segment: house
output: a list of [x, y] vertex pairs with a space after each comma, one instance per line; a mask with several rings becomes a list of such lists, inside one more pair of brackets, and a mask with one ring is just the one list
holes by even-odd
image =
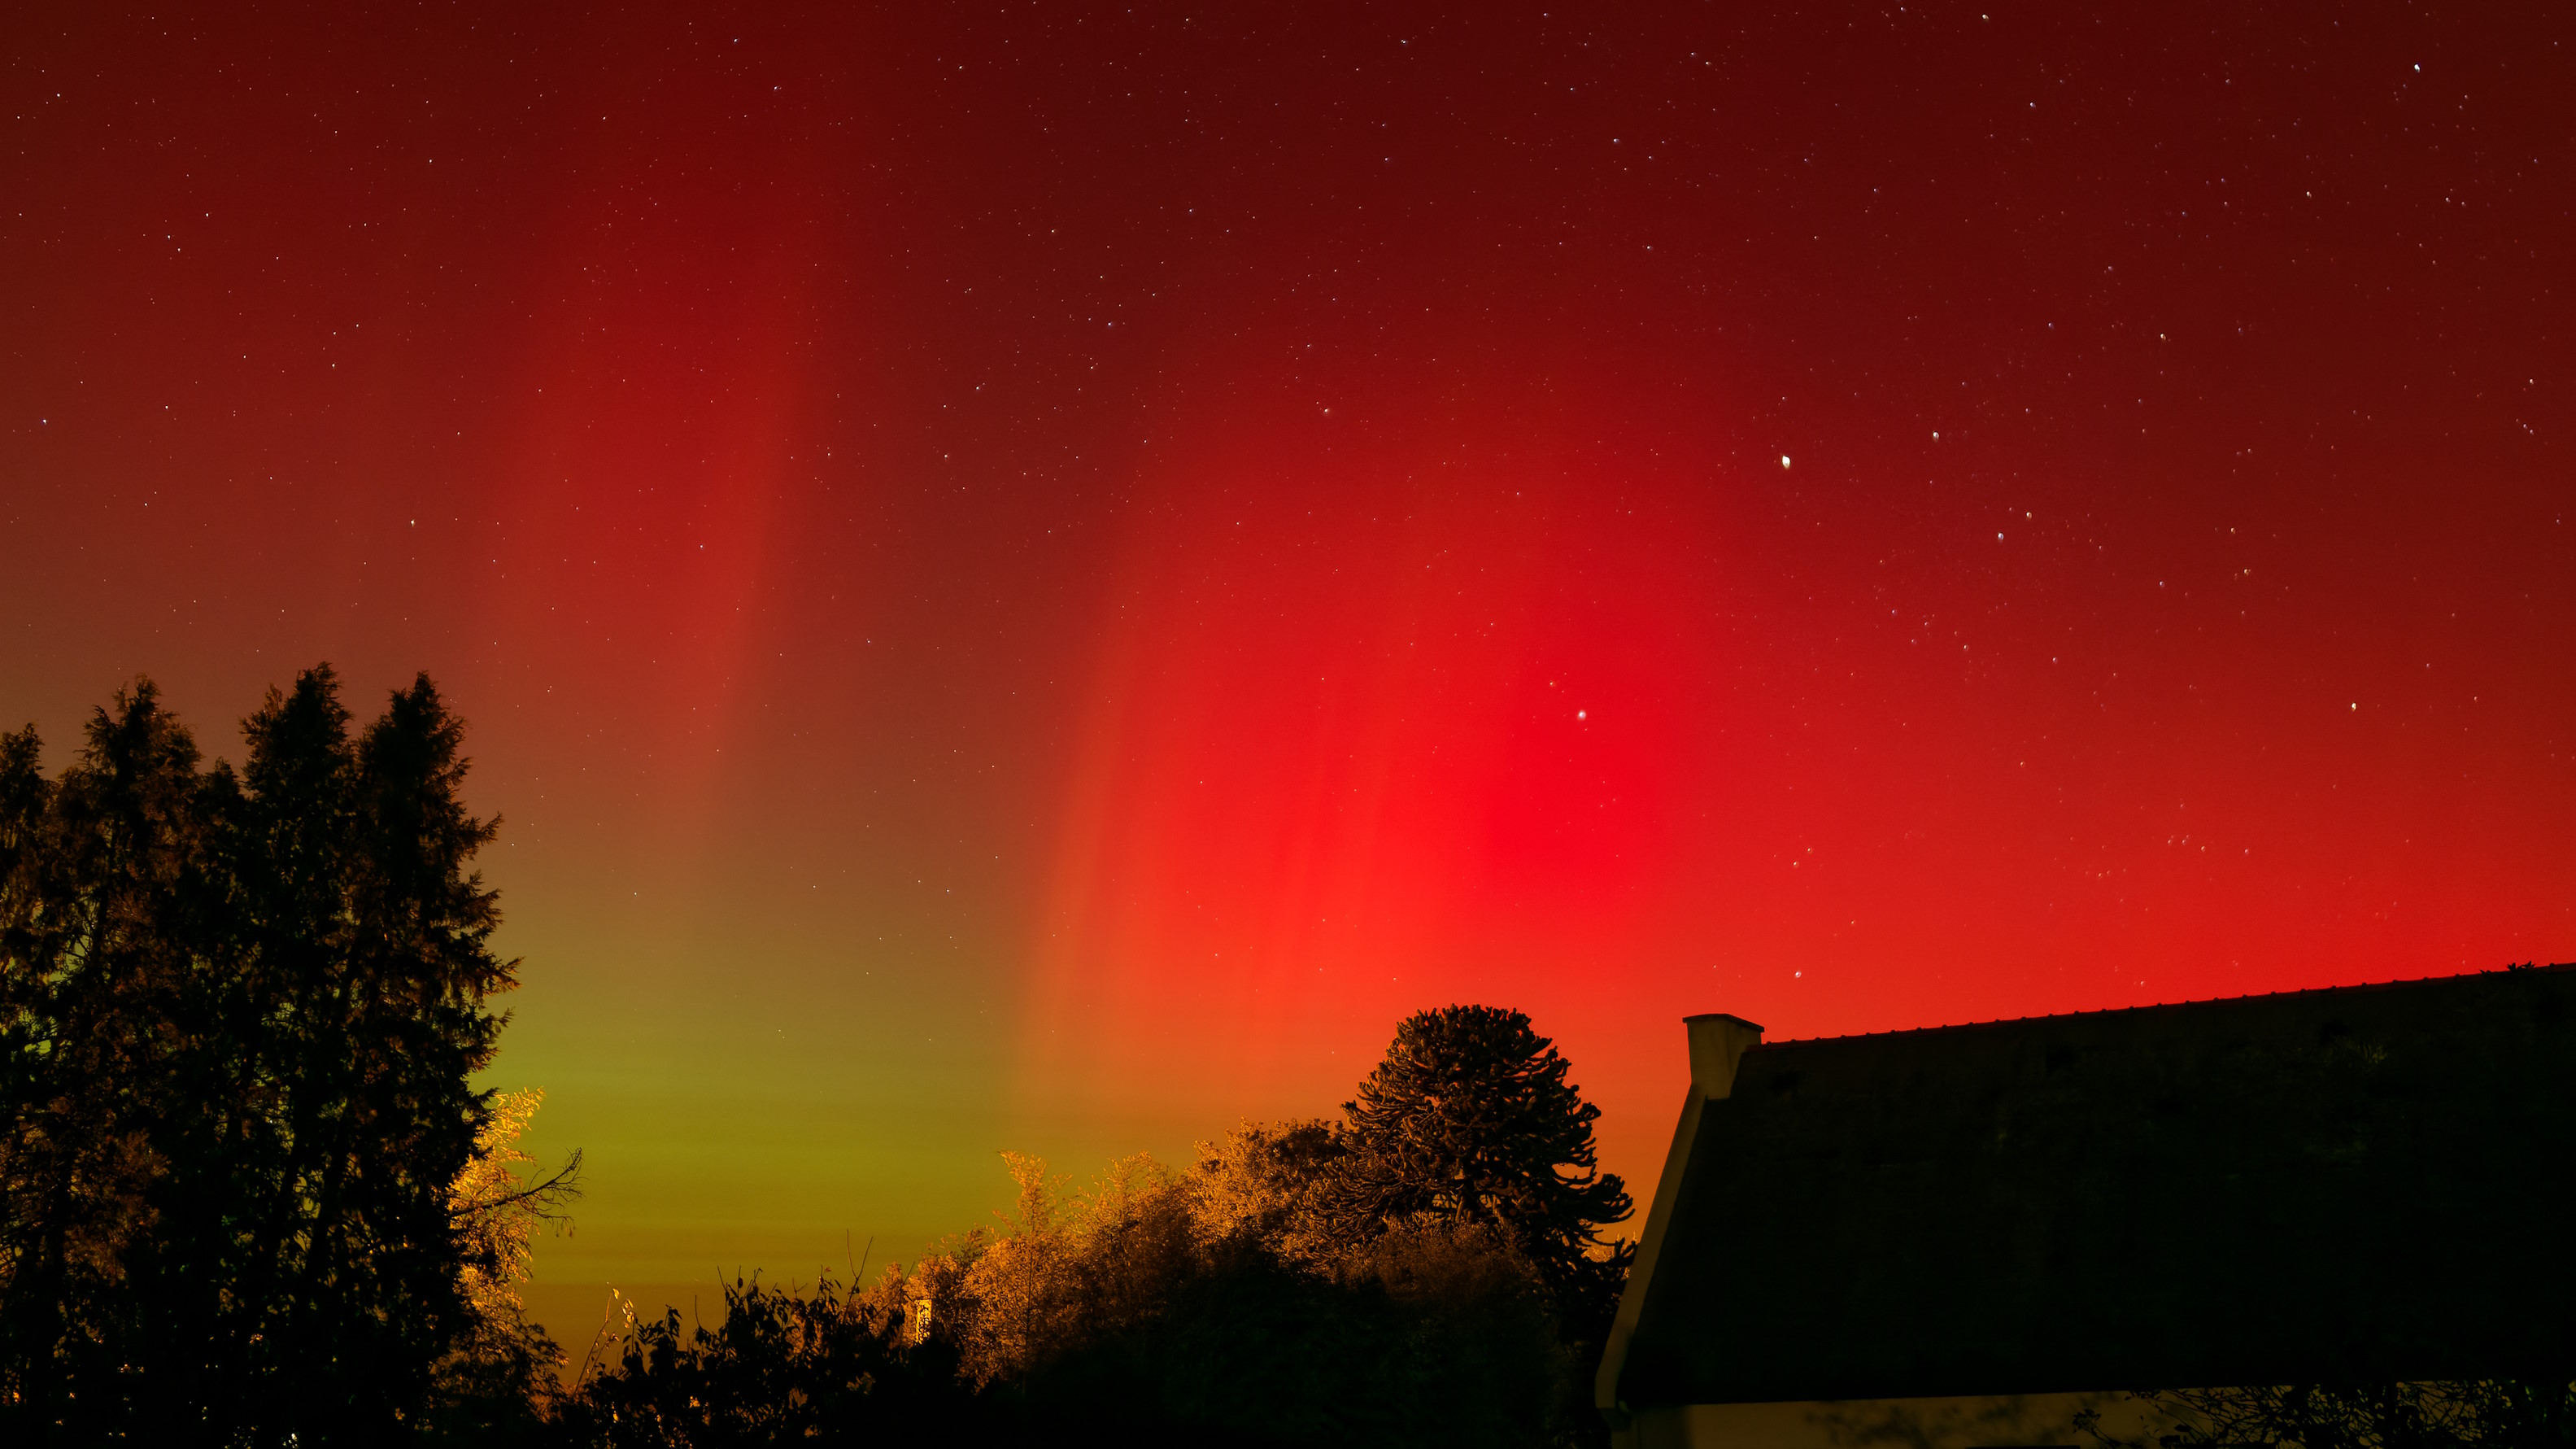
[[1760, 1026], [1723, 1013], [1686, 1019], [1692, 1081], [1595, 1387], [1622, 1449], [1853, 1444], [2075, 1445], [2074, 1414], [2097, 1407], [2112, 1428], [2143, 1413], [2124, 1390], [2567, 1374], [2576, 1357], [2576, 1235], [2567, 1187], [2576, 1159], [2576, 965], [1835, 1038], [1764, 1043]]

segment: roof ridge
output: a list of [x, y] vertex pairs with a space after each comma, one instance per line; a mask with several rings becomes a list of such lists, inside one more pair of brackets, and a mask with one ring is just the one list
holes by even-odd
[[2365, 982], [2126, 1006], [2083, 1009], [2065, 1012], [1809, 1037], [1788, 1037], [1760, 1043], [1753, 1049], [1972, 1030], [2034, 1022], [2169, 1010], [2275, 998], [2359, 993], [2509, 974], [2576, 972], [2576, 962], [2542, 964], [2530, 963], [2443, 975], [2374, 982]]

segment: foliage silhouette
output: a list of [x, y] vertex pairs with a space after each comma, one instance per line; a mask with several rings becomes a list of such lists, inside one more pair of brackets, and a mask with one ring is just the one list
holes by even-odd
[[627, 1321], [608, 1362], [589, 1372], [553, 1408], [559, 1442], [619, 1446], [729, 1446], [779, 1443], [908, 1442], [934, 1433], [971, 1430], [972, 1395], [958, 1382], [955, 1355], [939, 1345], [908, 1342], [903, 1332], [905, 1279], [892, 1269], [868, 1292], [846, 1291], [825, 1275], [810, 1294], [742, 1279], [725, 1288], [725, 1315], [717, 1326], [684, 1330], [676, 1307], [657, 1318], [639, 1318], [621, 1298]]
[[811, 1293], [735, 1283], [721, 1326], [684, 1331], [677, 1311], [629, 1321], [595, 1371], [586, 1371], [556, 1415], [572, 1442], [593, 1445], [731, 1445], [936, 1437], [939, 1442], [1017, 1444], [1043, 1438], [1152, 1444], [1545, 1445], [1561, 1438], [1560, 1410], [1574, 1374], [1534, 1268], [1489, 1229], [1421, 1218], [1393, 1226], [1331, 1259], [1290, 1257], [1276, 1239], [1209, 1213], [1201, 1173], [1174, 1173], [1141, 1156], [1112, 1164], [1088, 1192], [1073, 1194], [1035, 1158], [1009, 1157], [1021, 1200], [1001, 1232], [970, 1231], [862, 1294], [845, 1294], [826, 1275]]
[[[491, 1104], [467, 1079], [491, 1059], [502, 1022], [485, 1001], [514, 984], [513, 968], [488, 949], [498, 905], [468, 864], [494, 830], [463, 807], [462, 727], [424, 675], [355, 738], [328, 665], [306, 672], [244, 723], [244, 766], [201, 769], [195, 742], [144, 680], [93, 716], [78, 760], [47, 782], [32, 728], [0, 747], [0, 1389], [12, 1443], [82, 1442], [131, 1435], [172, 1442], [365, 1442], [417, 1423], [475, 1343], [527, 1359], [543, 1338], [477, 1310], [467, 1272], [507, 1273], [492, 1250], [509, 1235], [460, 1233], [453, 1194], [479, 1156]], [[561, 1177], [520, 1203], [540, 1206], [570, 1187]]]
[[1418, 1013], [1400, 1024], [1383, 1062], [1360, 1083], [1355, 1099], [1345, 1105], [1347, 1147], [1333, 1189], [1336, 1214], [1361, 1227], [1423, 1214], [1493, 1227], [1545, 1266], [1569, 1263], [1604, 1243], [1601, 1229], [1629, 1218], [1633, 1207], [1618, 1176], [1599, 1172], [1591, 1127], [1600, 1112], [1565, 1081], [1569, 1065], [1521, 1012], [1482, 1006], [1455, 1006]]
[[1245, 1124], [1177, 1173], [1139, 1155], [1077, 1193], [1034, 1158], [1005, 1157], [1020, 1189], [1017, 1211], [861, 1288], [822, 1277], [810, 1291], [737, 1280], [712, 1327], [624, 1313], [565, 1385], [560, 1351], [519, 1301], [534, 1234], [560, 1219], [579, 1160], [544, 1178], [517, 1144], [542, 1096], [473, 1090], [505, 1020], [487, 1005], [515, 976], [489, 948], [498, 904], [469, 866], [495, 828], [463, 807], [462, 727], [424, 677], [357, 731], [326, 665], [307, 672], [245, 721], [242, 766], [211, 765], [147, 680], [95, 713], [76, 761], [48, 780], [33, 730], [0, 737], [0, 1436], [14, 1443], [374, 1444], [398, 1437], [503, 1445], [722, 1445], [930, 1438], [970, 1444], [1113, 1435], [1138, 1443], [1543, 1444], [1583, 1437], [1580, 1352], [1567, 1339], [1587, 1271], [1612, 1284], [1625, 1262], [1599, 1235], [1628, 1211], [1619, 1183], [1593, 1168], [1589, 1108], [1563, 1081], [1565, 1065], [1518, 1013], [1459, 1007], [1408, 1021], [1343, 1123]]
[[[1619, 1176], [1599, 1171], [1592, 1127], [1600, 1112], [1565, 1081], [1570, 1065], [1521, 1011], [1477, 1005], [1455, 1005], [1414, 1014], [1399, 1025], [1385, 1057], [1346, 1104], [1340, 1154], [1325, 1181], [1323, 1209], [1339, 1237], [1349, 1242], [1416, 1215], [1490, 1227], [1536, 1266], [1564, 1332], [1587, 1370], [1597, 1362], [1629, 1271], [1634, 1242], [1606, 1239], [1603, 1229], [1630, 1218], [1634, 1207]], [[1588, 1422], [1588, 1387], [1566, 1411]]]

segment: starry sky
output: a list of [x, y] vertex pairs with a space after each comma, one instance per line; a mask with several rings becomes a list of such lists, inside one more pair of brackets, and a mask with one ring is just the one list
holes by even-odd
[[1650, 1184], [1686, 1078], [1679, 1015], [1725, 1009], [1798, 1037], [2444, 973], [2576, 956], [2576, 598], [2571, 598], [2571, 21], [2542, 7], [1783, 5], [1103, 6], [1049, 3], [873, 7], [283, 6], [137, 16], [42, 4], [0, 17], [0, 724], [38, 723], [61, 763], [87, 709], [147, 673], [220, 755], [265, 687], [327, 658], [363, 706], [425, 668], [472, 722], [472, 801], [506, 823], [485, 860], [525, 982], [491, 1084], [547, 1088], [534, 1146], [589, 1155], [579, 1233], [541, 1249], [539, 1313], [578, 1343], [606, 1284], [682, 1300], [740, 1266], [792, 1277], [967, 1226], [1007, 1196], [995, 1150], [1036, 1150], [1077, 1171], [1138, 1148], [1173, 1158], [1242, 1117], [1331, 1113], [1407, 1011], [1461, 1000], [1520, 1006], [1571, 1056], [1613, 1169]]

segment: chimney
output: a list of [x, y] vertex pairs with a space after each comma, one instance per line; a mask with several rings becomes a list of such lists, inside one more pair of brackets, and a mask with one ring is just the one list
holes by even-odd
[[1686, 1017], [1693, 1090], [1705, 1099], [1721, 1099], [1729, 1097], [1742, 1053], [1760, 1042], [1763, 1027], [1729, 1014], [1713, 1013]]

